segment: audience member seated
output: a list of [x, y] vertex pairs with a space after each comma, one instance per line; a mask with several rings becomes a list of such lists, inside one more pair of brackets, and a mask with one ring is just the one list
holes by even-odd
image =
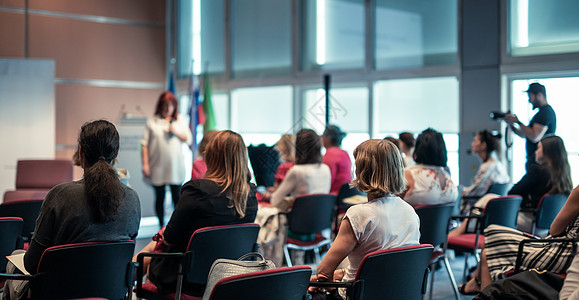
[[302, 129], [296, 134], [295, 155], [295, 165], [287, 172], [286, 176], [276, 190], [271, 196], [271, 204], [283, 211], [290, 210], [296, 196], [309, 194], [326, 194], [330, 192], [331, 182], [331, 176], [330, 169], [327, 164], [322, 164], [321, 147], [321, 142], [319, 137], [312, 129]]
[[403, 155], [404, 165], [406, 167], [413, 165], [415, 162], [413, 158], [413, 154], [415, 145], [415, 139], [413, 134], [409, 132], [403, 132], [399, 134], [399, 147]]
[[[61, 184], [51, 189], [45, 199], [36, 223], [36, 227], [29, 247], [24, 256], [24, 264], [27, 271], [32, 274], [36, 273], [38, 265], [44, 250], [52, 246], [93, 241], [121, 241], [134, 239], [137, 235], [141, 216], [139, 199], [135, 191], [121, 183], [115, 170], [111, 165], [119, 152], [119, 135], [114, 125], [107, 121], [99, 120], [82, 125], [78, 142], [78, 156], [80, 165], [84, 170], [83, 178], [78, 181]], [[5, 286], [4, 299], [16, 299], [27, 292], [27, 288], [18, 288], [19, 293], [15, 293], [15, 286], [26, 282], [11, 281]], [[7, 267], [7, 273], [18, 272], [10, 262]]]
[[216, 135], [217, 131], [211, 130], [204, 133], [201, 141], [198, 147], [197, 152], [198, 152], [196, 157], [192, 164], [192, 175], [191, 179], [198, 179], [203, 178], [207, 170], [207, 167], [204, 158], [205, 151], [208, 144], [213, 138]]
[[441, 133], [429, 128], [423, 131], [418, 137], [416, 141], [416, 146], [413, 155], [416, 164], [410, 166], [405, 169], [405, 176], [407, 181], [406, 190], [403, 196], [404, 200], [413, 206], [422, 205], [433, 205], [452, 202], [456, 201], [458, 197], [458, 191], [456, 186], [452, 180], [447, 165], [447, 150]]
[[[538, 143], [538, 147], [535, 153], [535, 158], [538, 164], [530, 165], [528, 172], [513, 187], [508, 193], [510, 195], [519, 195], [523, 197], [522, 209], [519, 213], [517, 224], [517, 229], [527, 232], [532, 232], [532, 224], [534, 216], [532, 211], [524, 211], [525, 208], [532, 210], [537, 207], [538, 202], [543, 195], [547, 193], [568, 195], [572, 187], [572, 183], [567, 153], [563, 142], [561, 138], [557, 136], [549, 136], [544, 138]], [[488, 201], [499, 196], [492, 194], [487, 194], [476, 202], [474, 206], [483, 209]], [[466, 222], [462, 222], [460, 226], [450, 232], [448, 236], [453, 236], [463, 234], [466, 230]]]
[[[528, 234], [514, 229], [498, 225], [489, 225], [485, 231], [484, 249], [481, 254], [481, 260], [477, 269], [468, 283], [459, 289], [463, 292], [469, 294], [481, 291], [493, 281], [505, 278], [505, 274], [514, 269], [519, 242], [529, 238]], [[535, 269], [558, 273], [563, 273], [567, 271], [575, 255], [572, 243], [538, 243], [525, 245], [521, 270]], [[551, 225], [547, 239], [554, 238], [577, 238], [579, 231], [579, 187], [576, 187], [571, 193], [565, 204]]]
[[[367, 193], [369, 202], [350, 207], [342, 221], [337, 237], [317, 269], [317, 275], [312, 276], [311, 281], [351, 281], [355, 278], [358, 267], [365, 255], [373, 251], [385, 249], [419, 244], [419, 219], [413, 208], [395, 194], [402, 192], [405, 188], [403, 164], [402, 157], [394, 144], [386, 140], [378, 140], [374, 139], [363, 142], [354, 151], [356, 170], [356, 178], [354, 182], [358, 189]], [[349, 265], [344, 269], [337, 269], [338, 265], [348, 256]], [[339, 289], [340, 295], [345, 298], [345, 291]], [[315, 288], [309, 290], [315, 292]]]
[[281, 164], [278, 166], [277, 171], [274, 177], [274, 186], [270, 190], [272, 193], [279, 185], [284, 179], [289, 169], [295, 165], [295, 136], [290, 134], [284, 134], [276, 144], [275, 148], [279, 153]]
[[485, 195], [491, 185], [496, 184], [505, 184], [510, 182], [510, 178], [504, 166], [498, 158], [498, 154], [500, 150], [500, 134], [494, 135], [487, 130], [483, 130], [478, 133], [471, 144], [472, 152], [480, 157], [482, 161], [481, 165], [473, 180], [471, 185], [463, 188], [462, 196], [479, 197]]
[[340, 149], [343, 138], [347, 135], [340, 128], [334, 125], [327, 125], [323, 133], [322, 138], [323, 145], [326, 149], [326, 152], [323, 158], [323, 163], [329, 166], [331, 173], [331, 188], [330, 193], [336, 195], [339, 191], [342, 185], [351, 181], [352, 177], [351, 162], [350, 158], [346, 151]]
[[559, 294], [559, 300], [579, 300], [579, 253], [577, 253], [573, 259], [571, 264], [567, 270], [567, 274], [562, 287]]
[[[155, 240], [150, 243], [140, 252], [152, 252], [156, 251], [169, 252], [185, 252], [190, 238], [194, 231], [203, 227], [249, 223], [254, 222], [257, 210], [256, 189], [255, 185], [249, 183], [250, 175], [248, 164], [247, 149], [241, 136], [234, 132], [226, 130], [217, 133], [207, 146], [204, 156], [208, 171], [202, 179], [194, 179], [183, 185], [180, 199], [166, 228], [161, 230], [162, 240], [162, 247]], [[158, 287], [160, 291], [175, 292], [178, 270], [178, 260], [167, 257], [156, 257], [151, 259], [148, 269], [148, 279]], [[185, 290], [201, 292], [202, 286], [184, 286]], [[149, 262], [145, 261], [145, 265]]]

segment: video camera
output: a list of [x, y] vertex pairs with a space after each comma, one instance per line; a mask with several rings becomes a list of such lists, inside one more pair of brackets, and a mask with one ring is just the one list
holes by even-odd
[[503, 120], [506, 115], [511, 113], [509, 112], [511, 111], [504, 112], [492, 111], [494, 112], [490, 112], [490, 115], [489, 113], [491, 119], [497, 121]]

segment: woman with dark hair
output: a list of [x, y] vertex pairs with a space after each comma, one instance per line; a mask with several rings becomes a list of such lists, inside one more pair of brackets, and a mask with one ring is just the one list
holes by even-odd
[[504, 166], [498, 158], [498, 153], [500, 150], [500, 134], [494, 135], [491, 132], [484, 130], [478, 133], [471, 144], [472, 152], [478, 155], [481, 159], [482, 163], [478, 171], [475, 176], [471, 185], [463, 188], [462, 196], [476, 196], [480, 197], [485, 195], [491, 185], [496, 184], [504, 184], [510, 182], [510, 178]]
[[416, 164], [410, 166], [405, 169], [405, 175], [407, 182], [407, 188], [403, 198], [410, 204], [414, 206], [419, 205], [432, 205], [457, 201], [458, 195], [457, 187], [453, 182], [447, 169], [447, 150], [441, 133], [429, 128], [425, 130], [418, 136], [413, 156]]
[[192, 134], [187, 124], [178, 113], [178, 102], [174, 95], [170, 92], [163, 92], [159, 98], [157, 103], [154, 117], [147, 120], [144, 136], [142, 142], [142, 170], [146, 180], [150, 182], [153, 186], [155, 191], [155, 209], [161, 228], [164, 224], [164, 204], [166, 189], [166, 185], [170, 186], [173, 203], [176, 207], [179, 197], [179, 190], [185, 179], [185, 175], [184, 155], [182, 151], [182, 143], [190, 144], [192, 141]]
[[323, 158], [323, 163], [329, 166], [331, 173], [331, 185], [330, 194], [336, 194], [339, 192], [342, 185], [351, 181], [352, 178], [351, 161], [348, 153], [340, 148], [343, 139], [346, 135], [338, 126], [332, 125], [327, 125], [322, 135], [322, 141], [323, 145], [326, 149], [326, 152]]
[[[295, 157], [295, 165], [287, 172], [286, 176], [276, 190], [272, 193], [270, 203], [282, 210], [290, 209], [296, 196], [319, 193], [327, 193], [330, 191], [331, 177], [330, 168], [326, 165], [322, 163], [322, 158], [321, 151], [322, 143], [319, 136], [312, 129], [302, 129], [296, 134]], [[291, 197], [286, 198], [287, 194]]]
[[[249, 223], [254, 222], [257, 211], [256, 186], [250, 183], [250, 172], [248, 166], [247, 148], [241, 136], [233, 131], [218, 131], [208, 144], [204, 156], [207, 167], [207, 171], [202, 179], [194, 179], [183, 185], [180, 199], [166, 227], [162, 232], [162, 242], [166, 247], [165, 252], [186, 252], [188, 241], [195, 230], [205, 227]], [[157, 257], [150, 260], [148, 277], [158, 288], [168, 292], [174, 292], [176, 287], [178, 268], [178, 261], [169, 257]], [[192, 285], [187, 285], [184, 289], [201, 293], [203, 286]], [[157, 242], [153, 241], [140, 252], [152, 252]], [[145, 261], [145, 266], [149, 262]]]
[[51, 189], [44, 200], [29, 247], [24, 256], [24, 264], [27, 271], [32, 274], [36, 274], [38, 265], [44, 250], [52, 246], [93, 241], [121, 241], [134, 239], [137, 235], [141, 216], [139, 199], [135, 191], [121, 183], [116, 171], [111, 164], [117, 156], [119, 149], [119, 135], [114, 125], [104, 119], [84, 124], [81, 129], [78, 141], [78, 161], [84, 170], [83, 178], [77, 181], [58, 185]]
[[399, 134], [399, 148], [402, 154], [403, 154], [403, 158], [405, 167], [415, 164], [415, 162], [413, 158], [413, 154], [415, 146], [415, 139], [413, 134], [409, 132], [403, 132]]
[[[529, 238], [528, 234], [514, 229], [498, 225], [489, 225], [485, 230], [485, 248], [481, 254], [480, 266], [470, 281], [459, 289], [464, 293], [475, 293], [483, 289], [493, 281], [504, 278], [506, 273], [514, 269], [519, 242]], [[548, 136], [541, 140], [535, 153], [538, 168], [543, 168], [546, 175], [542, 180], [537, 181], [538, 177], [525, 179], [533, 169], [532, 167], [522, 180], [515, 187], [527, 186], [533, 190], [537, 187], [548, 187], [543, 192], [568, 194], [572, 188], [572, 184], [566, 150], [562, 139], [557, 136]], [[532, 243], [525, 246], [521, 266], [521, 270], [535, 269], [558, 273], [564, 273], [570, 265], [574, 256], [574, 246], [570, 243]], [[554, 237], [567, 238], [577, 238], [579, 231], [579, 191], [576, 187], [551, 225], [547, 239]]]

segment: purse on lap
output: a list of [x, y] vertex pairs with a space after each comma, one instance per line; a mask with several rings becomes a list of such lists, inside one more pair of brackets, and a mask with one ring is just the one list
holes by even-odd
[[[209, 272], [206, 289], [203, 295], [203, 300], [208, 300], [214, 287], [218, 281], [224, 278], [253, 272], [268, 270], [276, 268], [273, 262], [269, 260], [265, 260], [262, 254], [256, 252], [252, 252], [242, 256], [238, 260], [224, 259], [217, 259], [212, 265]], [[257, 261], [247, 261], [247, 259], [252, 257], [256, 257]]]

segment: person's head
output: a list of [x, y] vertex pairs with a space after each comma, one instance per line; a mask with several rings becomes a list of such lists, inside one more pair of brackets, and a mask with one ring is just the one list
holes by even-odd
[[204, 157], [207, 167], [207, 171], [203, 178], [211, 180], [223, 187], [223, 191], [226, 191], [229, 199], [231, 199], [237, 215], [241, 218], [245, 216], [246, 203], [250, 188], [249, 184], [250, 174], [248, 166], [248, 161], [247, 148], [241, 136], [233, 131], [226, 130], [217, 132], [213, 138], [208, 144], [205, 151]]
[[276, 144], [275, 147], [279, 152], [280, 154], [280, 159], [285, 162], [294, 162], [295, 160], [295, 136], [291, 134], [284, 134]]
[[330, 147], [337, 147], [341, 146], [342, 141], [346, 135], [346, 133], [341, 130], [338, 126], [332, 125], [327, 125], [322, 135], [323, 146], [327, 148]]
[[167, 91], [162, 93], [159, 98], [156, 107], [155, 111], [155, 115], [157, 115], [162, 118], [166, 118], [170, 117], [173, 121], [177, 119], [178, 109], [178, 103], [173, 93]]
[[415, 148], [413, 155], [414, 161], [419, 164], [438, 166], [443, 167], [447, 167], [447, 149], [442, 134], [434, 129], [428, 128], [421, 133], [417, 138]]
[[568, 194], [573, 188], [567, 152], [563, 140], [558, 136], [552, 135], [543, 138], [538, 144], [537, 150], [535, 151], [536, 161], [547, 168], [551, 176], [551, 180], [552, 188], [550, 193], [564, 193]]
[[317, 133], [310, 129], [302, 129], [296, 134], [295, 153], [295, 164], [305, 164], [322, 163], [322, 158], [321, 151], [322, 143], [320, 138]]
[[401, 151], [407, 154], [408, 155], [412, 153], [413, 149], [415, 146], [415, 139], [413, 134], [409, 132], [403, 132], [399, 134], [400, 147]]
[[201, 158], [202, 157], [203, 159], [205, 151], [208, 144], [213, 138], [217, 133], [219, 131], [212, 130], [205, 132], [203, 135], [203, 137], [198, 147], [198, 152]]
[[356, 177], [353, 182], [359, 190], [366, 192], [371, 199], [383, 197], [389, 194], [401, 193], [405, 188], [406, 182], [404, 174], [404, 167], [401, 155], [398, 149], [394, 144], [387, 140], [372, 139], [364, 142], [357, 147], [353, 153], [355, 159], [356, 171]]
[[485, 163], [490, 157], [493, 151], [500, 152], [500, 141], [501, 135], [499, 134], [494, 135], [490, 131], [484, 130], [479, 132], [474, 138], [471, 144], [472, 152], [478, 154]]
[[541, 84], [536, 82], [530, 84], [528, 90], [526, 91], [528, 95], [529, 99], [529, 103], [531, 103], [533, 107], [533, 109], [543, 106], [547, 104], [546, 95], [546, 87]]
[[104, 222], [110, 219], [117, 209], [123, 196], [124, 190], [116, 172], [111, 165], [118, 153], [119, 149], [119, 135], [114, 125], [107, 121], [103, 120], [99, 120], [83, 124], [78, 140], [78, 150], [79, 162], [84, 171], [84, 175], [85, 193], [94, 215], [96, 222]]
[[396, 145], [399, 150], [401, 151], [401, 142], [397, 139], [393, 137], [389, 136], [387, 137], [385, 137], [384, 140], [388, 140], [389, 141], [395, 145]]

